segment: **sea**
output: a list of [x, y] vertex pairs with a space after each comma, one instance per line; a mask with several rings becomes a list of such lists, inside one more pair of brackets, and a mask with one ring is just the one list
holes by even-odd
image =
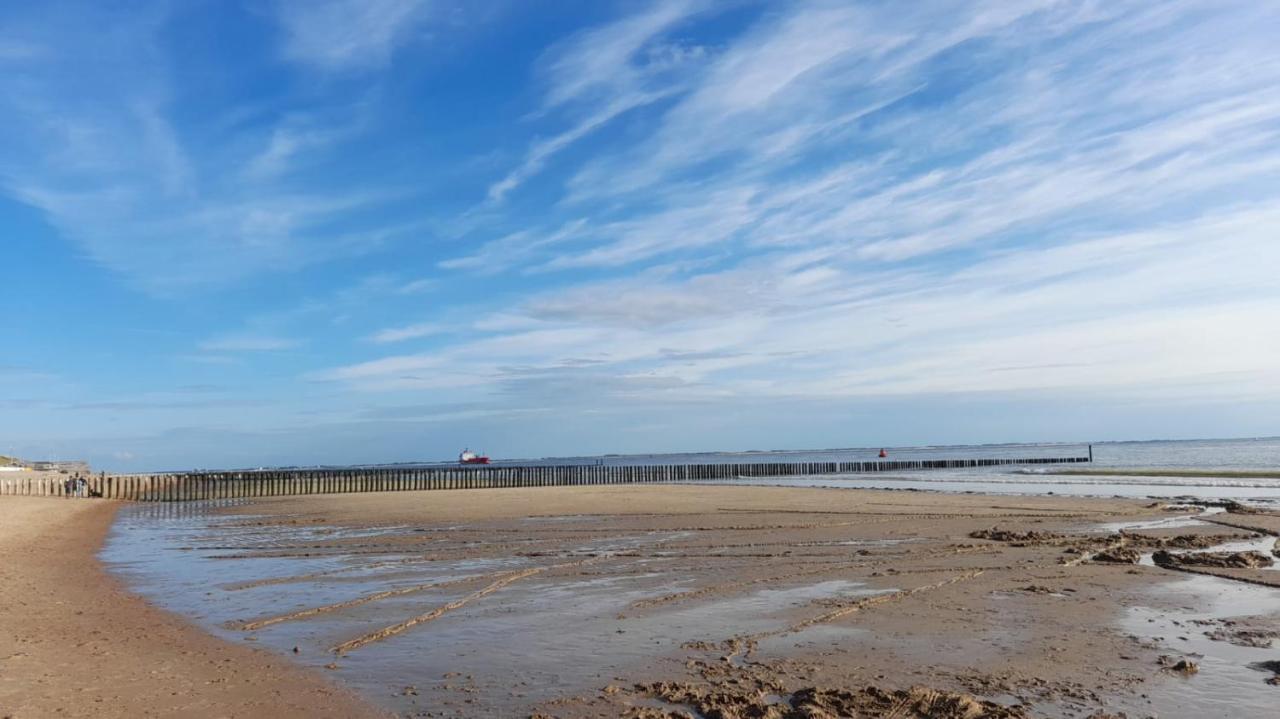
[[[951, 470], [930, 470], [868, 474], [831, 474], [726, 480], [731, 484], [754, 485], [905, 489], [996, 494], [1098, 496], [1256, 500], [1265, 503], [1280, 503], [1280, 437], [1259, 438], [1136, 441], [1087, 443], [1067, 442], [899, 447], [871, 447], [810, 450], [762, 450], [735, 452], [664, 453], [494, 460], [494, 466], [597, 465], [609, 466], [741, 463], [874, 461], [884, 448], [890, 460], [1004, 458], [1093, 457], [1093, 464], [1053, 465], [1013, 465]], [[1132, 471], [1171, 472], [1164, 476], [1124, 476]], [[1066, 475], [1062, 471], [1089, 471], [1090, 475]], [[1232, 476], [1241, 473], [1268, 474], [1272, 476]], [[1109, 468], [1118, 474], [1104, 474]]]

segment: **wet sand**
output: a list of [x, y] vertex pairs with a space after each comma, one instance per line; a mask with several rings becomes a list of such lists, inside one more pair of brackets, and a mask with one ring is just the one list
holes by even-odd
[[99, 501], [5, 496], [0, 503], [0, 717], [16, 719], [54, 717], [351, 717], [382, 716], [381, 711], [281, 657], [215, 639], [183, 619], [156, 608], [123, 589], [103, 568], [95, 556], [119, 505]]
[[[227, 576], [210, 601], [189, 606], [229, 637], [241, 636], [282, 650], [301, 645], [300, 661], [327, 671], [405, 716], [697, 717], [882, 716], [1015, 716], [1086, 717], [1100, 711], [1167, 716], [1211, 715], [1226, 680], [1238, 716], [1264, 716], [1277, 691], [1241, 661], [1209, 662], [1198, 676], [1182, 676], [1165, 666], [1191, 656], [1169, 629], [1201, 637], [1231, 628], [1201, 611], [1194, 630], [1146, 621], [1137, 607], [1158, 616], [1213, 602], [1213, 586], [1184, 583], [1217, 581], [1157, 567], [1149, 561], [1153, 551], [1258, 541], [1267, 516], [1218, 514], [1205, 523], [1194, 508], [1171, 511], [1147, 501], [725, 486], [639, 486], [344, 495], [270, 500], [219, 510], [212, 531], [191, 530], [205, 520], [187, 519], [179, 542]], [[1249, 626], [1260, 633], [1280, 628], [1279, 605], [1260, 601]], [[1140, 564], [1095, 562], [1097, 552], [1144, 561]], [[1224, 572], [1277, 575], [1261, 569]], [[1115, 535], [1130, 525], [1138, 534]]]
[[[1232, 716], [1268, 716], [1280, 691], [1250, 666], [1280, 632], [1280, 590], [1245, 582], [1280, 575], [1272, 569], [1210, 570], [1244, 577], [1229, 580], [1161, 568], [1149, 561], [1156, 551], [1197, 551], [1228, 542], [1260, 546], [1280, 520], [1271, 515], [1217, 514], [1154, 505], [1151, 501], [729, 486], [616, 486], [339, 495], [268, 499], [222, 507], [143, 505], [125, 508], [105, 556], [154, 602], [192, 617], [226, 641], [256, 643], [359, 690], [363, 696], [403, 716], [707, 717], [1089, 717], [1100, 711], [1140, 716], [1211, 716], [1229, 702]], [[62, 635], [71, 644], [101, 627], [88, 622]], [[1183, 658], [1203, 667], [1197, 675], [1171, 670]], [[241, 649], [198, 634], [214, 653]], [[29, 663], [47, 673], [59, 660], [46, 655]], [[278, 714], [248, 706], [241, 716]]]

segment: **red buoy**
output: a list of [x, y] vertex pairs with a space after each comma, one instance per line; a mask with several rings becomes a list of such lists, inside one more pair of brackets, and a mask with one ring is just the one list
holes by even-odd
[[888, 454], [886, 450], [882, 448], [879, 452], [879, 457], [882, 458], [887, 458]]

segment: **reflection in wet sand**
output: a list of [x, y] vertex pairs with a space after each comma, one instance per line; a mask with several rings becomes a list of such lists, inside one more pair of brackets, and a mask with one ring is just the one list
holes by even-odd
[[[334, 675], [390, 709], [409, 715], [483, 716], [528, 714], [553, 706], [555, 716], [612, 716], [661, 705], [692, 713], [714, 696], [743, 711], [767, 711], [770, 705], [835, 706], [844, 700], [871, 707], [916, 684], [932, 688], [897, 700], [989, 702], [1011, 717], [1034, 705], [1036, 716], [1082, 716], [1099, 709], [1142, 711], [1150, 706], [1137, 689], [1145, 681], [1167, 682], [1155, 659], [1170, 650], [1138, 631], [1115, 632], [1107, 616], [1129, 616], [1133, 588], [1181, 580], [1160, 567], [1100, 565], [1089, 559], [1119, 536], [1097, 528], [1125, 530], [1133, 547], [1159, 547], [1172, 538], [1198, 552], [1211, 536], [1256, 545], [1250, 531], [1206, 524], [1195, 508], [1173, 514], [1143, 502], [932, 495], [844, 491], [668, 487], [594, 490], [589, 499], [571, 489], [512, 494], [539, 506], [474, 506], [475, 499], [500, 500], [506, 493], [435, 493], [416, 508], [404, 497], [359, 497], [187, 507], [176, 513], [131, 506], [123, 511], [103, 557], [146, 596], [233, 641], [258, 643]], [[1207, 660], [1202, 680], [1216, 687], [1242, 679]]]

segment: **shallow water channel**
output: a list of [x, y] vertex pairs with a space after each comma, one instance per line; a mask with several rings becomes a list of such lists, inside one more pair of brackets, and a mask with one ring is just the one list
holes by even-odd
[[[1280, 715], [1280, 688], [1265, 683], [1270, 675], [1256, 668], [1259, 662], [1280, 659], [1275, 642], [1269, 647], [1248, 647], [1208, 638], [1205, 631], [1225, 622], [1257, 617], [1280, 618], [1280, 589], [1252, 585], [1209, 575], [1177, 575], [1175, 580], [1152, 587], [1142, 595], [1145, 602], [1127, 609], [1120, 623], [1123, 631], [1168, 650], [1168, 656], [1196, 662], [1200, 670], [1191, 676], [1168, 671], [1144, 694], [1149, 708], [1158, 716], [1181, 717], [1271, 717]], [[1144, 522], [1121, 522], [1101, 526], [1107, 531], [1134, 531], [1193, 527], [1207, 524], [1192, 515]], [[1258, 538], [1224, 543], [1207, 549], [1179, 550], [1186, 553], [1255, 551], [1268, 555], [1278, 546], [1276, 537], [1263, 535]], [[1222, 508], [1205, 508], [1201, 517], [1223, 514]], [[1143, 554], [1139, 564], [1155, 567], [1151, 553]], [[1280, 571], [1279, 563], [1262, 571]]]
[[1129, 609], [1122, 621], [1122, 628], [1129, 633], [1158, 643], [1176, 658], [1186, 657], [1200, 665], [1198, 673], [1186, 677], [1171, 672], [1149, 689], [1150, 709], [1161, 717], [1272, 717], [1280, 715], [1280, 688], [1265, 683], [1270, 675], [1253, 667], [1258, 662], [1280, 659], [1280, 652], [1273, 648], [1247, 647], [1209, 639], [1203, 631], [1211, 626], [1202, 623], [1244, 617], [1280, 615], [1280, 590], [1244, 584], [1198, 574], [1150, 591], [1150, 606], [1136, 606]]

